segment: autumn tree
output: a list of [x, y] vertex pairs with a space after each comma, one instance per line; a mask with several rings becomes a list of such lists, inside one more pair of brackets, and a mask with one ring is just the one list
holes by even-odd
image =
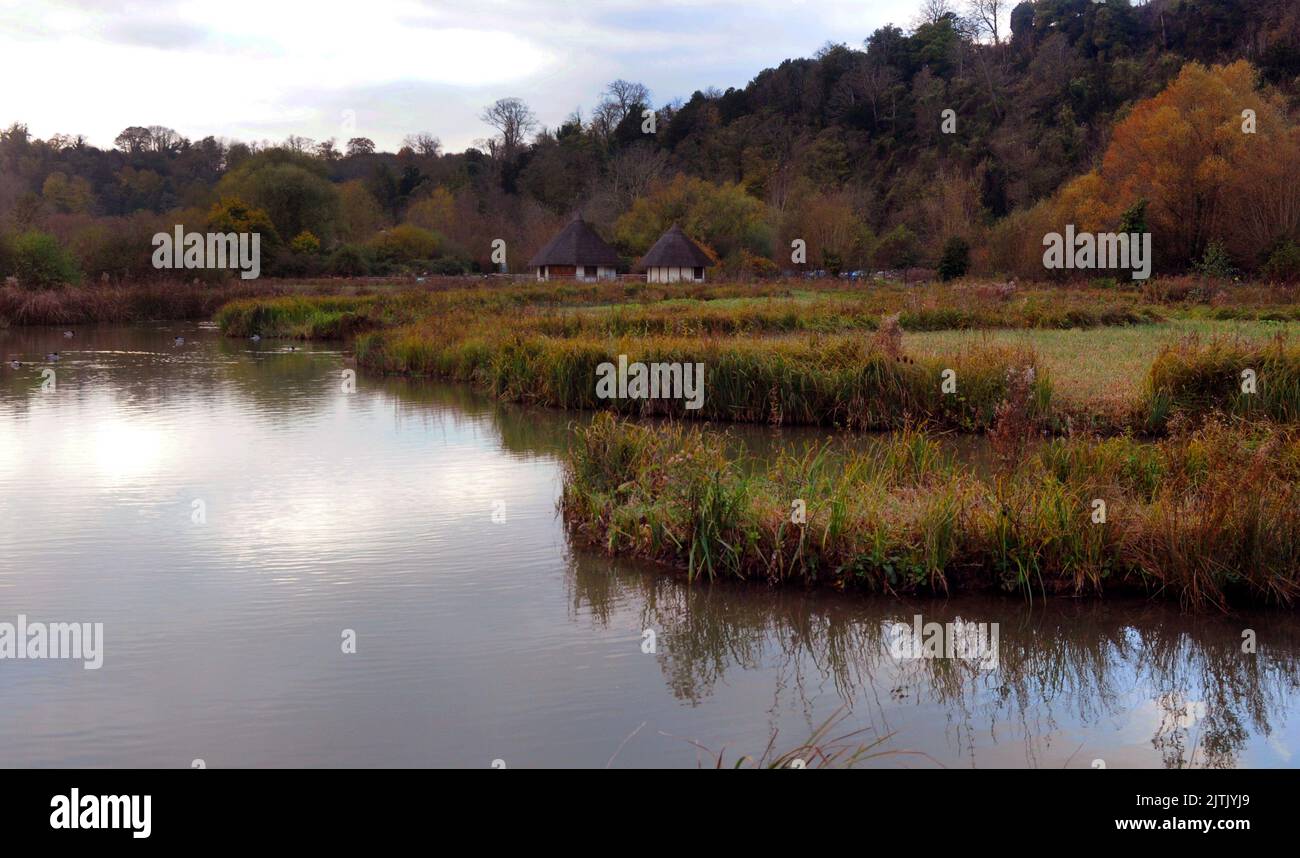
[[[865, 267], [870, 261], [872, 233], [856, 209], [859, 203], [850, 192], [842, 189], [823, 192], [804, 186], [787, 205], [782, 221], [781, 240], [781, 253], [785, 254], [795, 239], [805, 241], [808, 265], [814, 268], [832, 269], [845, 268], [850, 270]], [[789, 263], [788, 257], [781, 262]]]
[[771, 230], [766, 206], [760, 201], [748, 195], [739, 184], [717, 184], [679, 174], [672, 181], [636, 201], [628, 212], [619, 218], [614, 228], [617, 242], [635, 255], [642, 255], [672, 224], [677, 224], [691, 236], [709, 247], [721, 258], [745, 253], [762, 256], [771, 254]]
[[385, 223], [385, 216], [379, 204], [361, 180], [351, 180], [339, 186], [339, 235], [342, 240], [349, 242], [360, 242], [372, 237]]
[[207, 215], [207, 229], [213, 232], [226, 233], [260, 233], [260, 244], [264, 251], [278, 247], [281, 242], [279, 234], [267, 213], [260, 209], [252, 207], [237, 197], [224, 197], [212, 206]]
[[445, 230], [452, 222], [455, 216], [455, 198], [445, 187], [440, 187], [434, 189], [426, 196], [412, 203], [407, 209], [406, 218], [407, 222], [428, 230], [439, 231]]
[[117, 148], [129, 154], [135, 154], [147, 150], [150, 140], [150, 134], [147, 128], [139, 126], [130, 126], [122, 131], [115, 139], [114, 144]]
[[635, 200], [645, 194], [662, 179], [667, 169], [668, 159], [666, 153], [650, 144], [642, 142], [623, 149], [610, 159], [608, 170], [610, 191], [625, 208], [631, 206]]
[[376, 255], [380, 260], [392, 263], [399, 263], [428, 260], [436, 256], [441, 242], [440, 236], [432, 231], [409, 224], [403, 224], [391, 229], [380, 232], [369, 243]]
[[922, 0], [916, 19], [918, 25], [928, 24], [932, 25], [937, 24], [949, 16], [955, 17], [957, 13], [957, 6], [954, 0]]
[[339, 205], [339, 189], [326, 178], [324, 165], [317, 159], [280, 149], [271, 149], [255, 155], [222, 178], [216, 188], [218, 195], [237, 197], [266, 212], [281, 235], [295, 236], [306, 230], [328, 241], [334, 237], [338, 225]]
[[59, 170], [48, 175], [42, 187], [42, 196], [49, 207], [54, 211], [60, 213], [80, 213], [88, 211], [93, 206], [93, 192], [88, 180], [80, 176], [68, 176]]
[[1289, 123], [1282, 99], [1257, 87], [1257, 71], [1247, 62], [1239, 61], [1230, 65], [1207, 67], [1191, 62], [1161, 94], [1139, 103], [1115, 129], [1099, 170], [1071, 181], [1055, 196], [1056, 220], [1083, 229], [1115, 229], [1125, 210], [1140, 200], [1148, 200], [1146, 215], [1159, 263], [1180, 268], [1201, 257], [1212, 241], [1221, 240], [1236, 263], [1253, 265], [1266, 248], [1282, 236], [1295, 236], [1300, 228], [1300, 187], [1294, 178], [1300, 162], [1300, 132]]

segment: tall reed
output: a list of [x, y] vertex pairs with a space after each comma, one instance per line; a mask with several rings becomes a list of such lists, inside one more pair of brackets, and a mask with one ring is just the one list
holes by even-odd
[[1057, 441], [1028, 453], [1015, 467], [983, 478], [945, 453], [934, 439], [912, 427], [873, 440], [864, 451], [828, 445], [797, 457], [785, 452], [760, 462], [728, 454], [725, 435], [680, 424], [649, 426], [603, 414], [576, 434], [565, 464], [561, 509], [574, 533], [612, 553], [639, 556], [680, 566], [693, 576], [726, 577], [905, 593], [992, 587], [1037, 598], [1045, 595], [1135, 591], [1177, 598], [1192, 606], [1225, 608], [1239, 602], [1293, 603], [1300, 590], [1300, 443], [1292, 432], [1266, 426], [1211, 422], [1191, 434], [1147, 445], [1127, 439]]

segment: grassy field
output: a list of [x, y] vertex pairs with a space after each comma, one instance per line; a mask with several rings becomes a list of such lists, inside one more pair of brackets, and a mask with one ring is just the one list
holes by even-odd
[[[671, 415], [717, 421], [820, 425], [854, 429], [896, 428], [920, 422], [963, 431], [990, 431], [1018, 373], [1033, 377], [1033, 420], [1043, 433], [1164, 433], [1170, 421], [1215, 411], [1289, 421], [1300, 412], [1300, 356], [1284, 342], [1297, 325], [1289, 290], [1256, 285], [1215, 287], [1162, 280], [1136, 289], [976, 283], [913, 285], [791, 282], [758, 284], [507, 284], [340, 296], [292, 296], [234, 301], [216, 317], [227, 334], [354, 340], [359, 365], [388, 373], [438, 376], [477, 385], [504, 398], [564, 408], [611, 408], [633, 415]], [[693, 412], [661, 401], [600, 401], [595, 391], [596, 367], [621, 355], [637, 360], [704, 364], [709, 392], [705, 407]], [[1259, 397], [1239, 396], [1237, 374], [1255, 364], [1261, 373]], [[940, 395], [941, 376], [955, 370], [959, 389]]]
[[1052, 376], [1055, 394], [1072, 405], [1113, 411], [1141, 396], [1148, 379], [1149, 370], [1160, 351], [1191, 335], [1205, 340], [1237, 338], [1261, 343], [1281, 334], [1292, 336], [1300, 332], [1300, 322], [1245, 321], [1187, 317], [1175, 317], [1162, 324], [1059, 330], [1027, 330], [942, 331], [905, 333], [902, 347], [909, 354], [939, 356], [968, 345], [1015, 347], [1032, 351]]

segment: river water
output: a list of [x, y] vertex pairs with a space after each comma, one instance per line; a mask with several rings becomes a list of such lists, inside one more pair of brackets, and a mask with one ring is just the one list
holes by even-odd
[[[0, 622], [103, 622], [102, 667], [88, 671], [78, 659], [0, 659], [0, 766], [327, 766], [697, 766], [795, 749], [829, 719], [832, 747], [871, 746], [863, 765], [886, 767], [1292, 766], [1296, 763], [1300, 633], [1286, 612], [1190, 616], [1165, 603], [1056, 600], [1029, 605], [1019, 595], [908, 601], [727, 583], [688, 582], [671, 570], [607, 557], [571, 544], [556, 514], [560, 456], [577, 415], [500, 404], [460, 387], [356, 374], [354, 392], [345, 391], [347, 358], [328, 346], [223, 339], [209, 327], [187, 323], [61, 330], [20, 328], [0, 332]], [[891, 628], [920, 614], [925, 622], [998, 623], [997, 666], [967, 660], [895, 658]], [[760, 447], [809, 437], [750, 430], [741, 439]]]

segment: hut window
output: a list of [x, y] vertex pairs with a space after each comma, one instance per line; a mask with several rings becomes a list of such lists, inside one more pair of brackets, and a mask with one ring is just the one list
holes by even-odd
[[693, 267], [693, 280], [703, 280], [704, 274], [704, 267]]
[[595, 278], [597, 275], [597, 267], [593, 266], [583, 266], [583, 276], [586, 278]]

